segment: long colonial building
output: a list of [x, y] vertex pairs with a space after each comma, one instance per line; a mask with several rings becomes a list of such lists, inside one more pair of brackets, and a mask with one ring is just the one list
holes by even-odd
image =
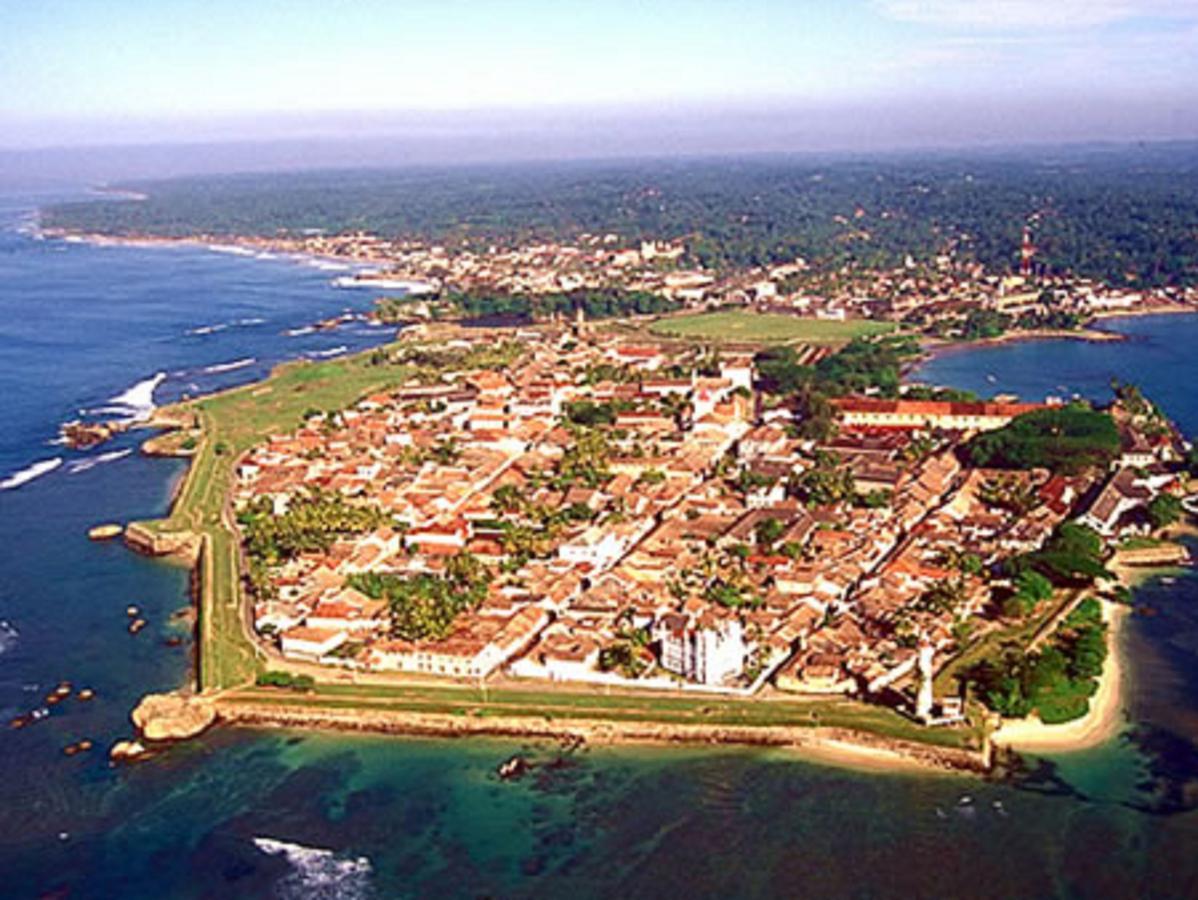
[[1000, 428], [1017, 416], [1043, 408], [1044, 404], [984, 402], [956, 402], [849, 397], [832, 400], [838, 410], [843, 424], [847, 426], [915, 429], [934, 428], [957, 431], [990, 430]]

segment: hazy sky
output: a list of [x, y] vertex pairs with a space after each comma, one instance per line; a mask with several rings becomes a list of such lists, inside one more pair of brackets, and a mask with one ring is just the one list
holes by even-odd
[[[877, 141], [876, 111], [885, 110], [897, 144], [912, 133], [943, 134], [946, 142], [1071, 137], [1188, 137], [1198, 135], [1198, 0], [588, 0], [0, 0], [0, 147], [181, 139], [244, 138], [384, 131], [397, 112], [456, 113], [459, 125], [475, 111], [537, 118], [594, 109], [607, 116], [632, 109], [644, 127], [646, 117], [692, 115], [696, 110], [785, 109], [810, 116], [814, 133], [842, 114], [834, 129], [851, 143], [854, 130]], [[1071, 124], [1069, 134], [1060, 135], [1053, 109]]]

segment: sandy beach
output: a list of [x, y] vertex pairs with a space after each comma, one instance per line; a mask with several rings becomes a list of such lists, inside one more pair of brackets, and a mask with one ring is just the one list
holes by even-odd
[[1089, 710], [1084, 717], [1067, 723], [1047, 725], [1034, 716], [1018, 720], [1007, 720], [991, 737], [996, 745], [1031, 752], [1062, 753], [1094, 747], [1116, 736], [1126, 723], [1122, 690], [1123, 671], [1119, 638], [1123, 622], [1129, 612], [1128, 608], [1108, 602], [1103, 602], [1103, 615], [1108, 624], [1109, 651], [1096, 694], [1091, 698]]

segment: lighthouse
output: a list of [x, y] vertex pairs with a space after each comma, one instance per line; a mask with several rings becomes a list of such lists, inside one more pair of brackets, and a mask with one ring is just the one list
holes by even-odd
[[1023, 233], [1020, 251], [1020, 274], [1025, 278], [1031, 277], [1032, 269], [1032, 264], [1037, 248], [1032, 241], [1031, 233], [1029, 227], [1025, 226]]
[[933, 701], [933, 671], [934, 649], [931, 643], [925, 636], [920, 641], [918, 649], [918, 669], [919, 683], [915, 711], [916, 717], [927, 724], [932, 719]]

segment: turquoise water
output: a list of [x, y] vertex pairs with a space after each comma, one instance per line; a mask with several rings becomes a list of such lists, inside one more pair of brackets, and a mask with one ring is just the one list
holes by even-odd
[[[517, 783], [500, 783], [494, 766], [523, 745], [508, 741], [437, 741], [220, 729], [135, 767], [111, 768], [102, 750], [131, 733], [126, 714], [143, 691], [175, 685], [187, 676], [190, 646], [164, 643], [188, 628], [171, 616], [187, 606], [187, 572], [84, 538], [93, 523], [163, 512], [181, 464], [131, 455], [78, 470], [85, 459], [46, 444], [64, 416], [103, 403], [159, 371], [168, 373], [155, 399], [255, 376], [269, 361], [349, 342], [362, 347], [381, 337], [363, 326], [344, 335], [287, 337], [284, 332], [370, 300], [329, 286], [330, 274], [282, 260], [248, 260], [197, 250], [136, 250], [39, 242], [9, 229], [0, 238], [0, 480], [45, 458], [64, 457], [61, 467], [0, 495], [0, 707], [4, 718], [35, 708], [61, 678], [99, 692], [90, 705], [71, 700], [25, 730], [0, 729], [0, 895], [81, 897], [450, 896], [1170, 897], [1198, 896], [1198, 581], [1185, 572], [1174, 585], [1152, 580], [1137, 595], [1154, 615], [1135, 616], [1126, 630], [1131, 728], [1108, 746], [1055, 760], [1029, 760], [1025, 769], [994, 782], [940, 776], [854, 772], [805, 762], [787, 753], [728, 749], [594, 748], [563, 757], [551, 744], [526, 747], [542, 765]], [[1101, 391], [1111, 374], [1131, 374], [1191, 429], [1198, 425], [1198, 404], [1186, 386], [1198, 373], [1185, 345], [1194, 321], [1133, 321], [1137, 341], [1121, 345], [1036, 344], [941, 358], [924, 375], [967, 386], [1045, 390]], [[150, 624], [137, 638], [126, 633], [125, 605], [141, 605]], [[62, 746], [86, 736], [98, 750], [66, 758]], [[243, 369], [204, 374], [204, 368], [248, 357], [257, 361]], [[265, 321], [191, 335], [195, 328], [254, 319]], [[10, 221], [19, 221], [28, 200], [12, 200]]]

